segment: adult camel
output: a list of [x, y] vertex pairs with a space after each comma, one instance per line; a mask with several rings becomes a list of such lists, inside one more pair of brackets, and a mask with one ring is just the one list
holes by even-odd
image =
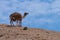
[[14, 26], [14, 23], [12, 22], [16, 22], [18, 24], [16, 25], [22, 26], [22, 19], [26, 17], [28, 13], [26, 11], [23, 16], [19, 13], [17, 12], [15, 12], [13, 13], [9, 16], [10, 18], [10, 22], [11, 26]]

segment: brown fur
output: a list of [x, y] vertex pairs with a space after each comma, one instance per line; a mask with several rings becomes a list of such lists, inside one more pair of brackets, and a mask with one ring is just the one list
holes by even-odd
[[13, 22], [14, 22], [18, 23], [16, 24], [22, 26], [22, 19], [25, 18], [25, 17], [28, 13], [25, 12], [23, 17], [20, 13], [17, 12], [12, 13], [9, 17], [10, 17], [10, 24], [13, 25], [14, 25]]

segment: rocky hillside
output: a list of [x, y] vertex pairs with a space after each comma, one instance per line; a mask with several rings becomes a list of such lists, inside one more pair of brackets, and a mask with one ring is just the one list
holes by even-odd
[[24, 30], [23, 31], [24, 27], [12, 27], [9, 25], [4, 24], [0, 24], [0, 40], [60, 40], [60, 33], [58, 32], [50, 31], [41, 29], [31, 28], [26, 29], [28, 30]]

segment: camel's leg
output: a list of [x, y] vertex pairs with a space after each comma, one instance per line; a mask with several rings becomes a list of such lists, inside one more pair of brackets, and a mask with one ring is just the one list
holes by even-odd
[[10, 21], [11, 26], [14, 26], [13, 21]]
[[17, 22], [16, 20], [17, 24], [16, 25], [20, 27], [22, 26], [22, 22], [18, 20]]
[[12, 22], [12, 26], [14, 26], [13, 20]]
[[16, 26], [20, 25], [19, 24], [17, 19], [16, 22]]
[[23, 20], [19, 21], [19, 24], [21, 28], [22, 26], [22, 21]]
[[11, 20], [10, 23], [12, 27], [13, 22]]

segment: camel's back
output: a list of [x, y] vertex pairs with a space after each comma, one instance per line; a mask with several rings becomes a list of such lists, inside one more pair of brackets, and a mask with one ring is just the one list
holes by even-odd
[[12, 14], [11, 13], [10, 17], [13, 17], [18, 20], [22, 18], [22, 15], [20, 13], [16, 12]]

